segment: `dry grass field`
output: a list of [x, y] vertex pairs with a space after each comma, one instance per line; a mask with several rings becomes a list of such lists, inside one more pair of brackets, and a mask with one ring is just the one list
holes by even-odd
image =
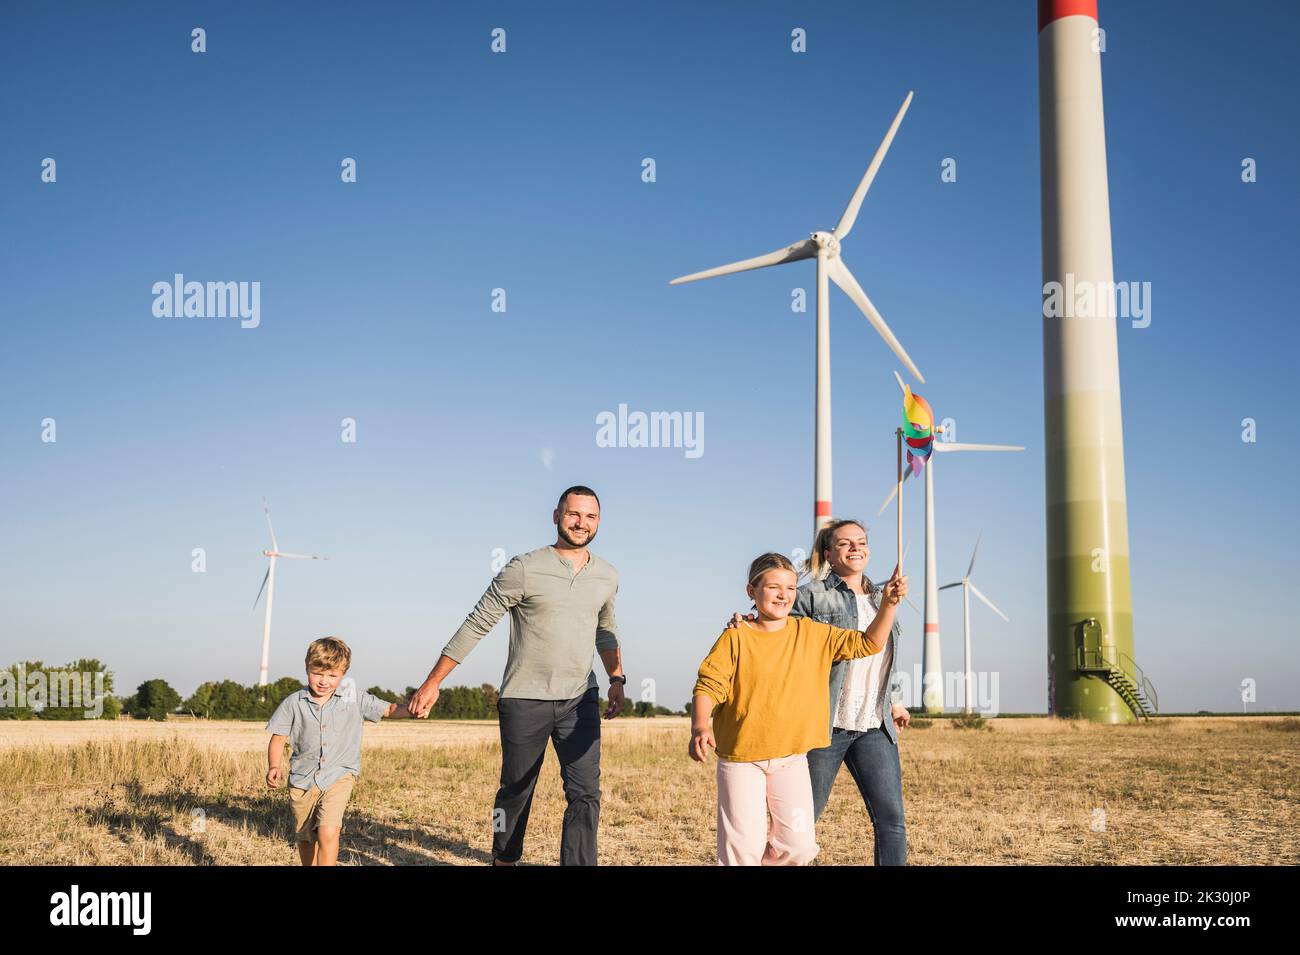
[[[1300, 864], [1300, 720], [1293, 718], [1164, 718], [1145, 725], [1108, 727], [1043, 718], [990, 720], [991, 730], [960, 729], [945, 720], [904, 732], [901, 751], [912, 864]], [[0, 722], [0, 864], [193, 865], [298, 864], [291, 838], [287, 792], [264, 787], [266, 735], [258, 723], [98, 723]], [[491, 808], [500, 761], [494, 722], [397, 723], [366, 726], [362, 775], [344, 822], [341, 865], [481, 864], [489, 860]], [[683, 717], [605, 723], [603, 742], [601, 864], [713, 864], [715, 772], [685, 757], [688, 723]], [[868, 817], [848, 773], [843, 771], [817, 831], [822, 850], [816, 864], [870, 864], [872, 836]], [[564, 802], [553, 752], [548, 754], [533, 806], [524, 862], [555, 864]]]

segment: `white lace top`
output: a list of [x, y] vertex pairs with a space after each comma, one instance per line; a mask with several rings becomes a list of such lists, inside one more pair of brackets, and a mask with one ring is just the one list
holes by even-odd
[[[863, 731], [882, 726], [885, 719], [889, 717], [886, 706], [889, 701], [888, 682], [893, 652], [893, 641], [889, 640], [882, 652], [866, 657], [849, 660], [844, 684], [839, 699], [833, 725], [846, 730]], [[876, 609], [868, 595], [857, 595], [858, 613], [857, 628], [864, 631], [876, 615]]]

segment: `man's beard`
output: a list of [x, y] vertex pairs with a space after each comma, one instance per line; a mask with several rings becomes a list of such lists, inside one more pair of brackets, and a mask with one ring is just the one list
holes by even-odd
[[572, 538], [567, 530], [561, 525], [557, 525], [557, 530], [559, 535], [566, 543], [575, 548], [580, 548], [589, 544], [596, 537], [596, 532], [592, 531], [588, 537], [580, 543]]

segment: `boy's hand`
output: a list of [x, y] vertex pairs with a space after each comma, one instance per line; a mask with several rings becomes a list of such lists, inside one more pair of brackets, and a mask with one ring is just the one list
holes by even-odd
[[738, 611], [733, 616], [724, 626], [726, 628], [734, 628], [739, 629], [742, 621], [756, 622], [757, 618], [757, 614], [751, 614], [745, 615]]
[[709, 748], [717, 749], [711, 728], [702, 729], [693, 729], [688, 751], [691, 758], [696, 761], [702, 762], [706, 761]]
[[277, 788], [280, 778], [280, 766], [272, 766], [268, 771], [266, 778], [266, 783], [269, 788]]

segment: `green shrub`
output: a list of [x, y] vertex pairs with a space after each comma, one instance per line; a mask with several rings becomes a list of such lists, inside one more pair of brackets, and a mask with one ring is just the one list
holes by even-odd
[[992, 730], [992, 725], [982, 717], [975, 713], [967, 714], [963, 713], [952, 718], [951, 722], [955, 729]]

